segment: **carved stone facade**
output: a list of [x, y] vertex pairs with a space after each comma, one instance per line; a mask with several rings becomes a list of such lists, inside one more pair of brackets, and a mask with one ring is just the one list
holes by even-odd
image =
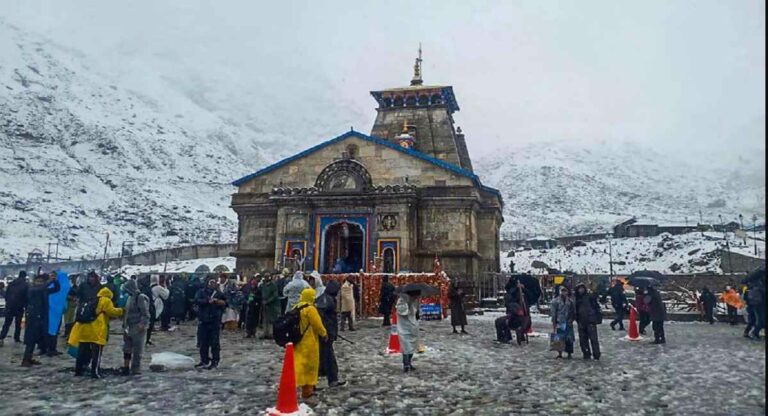
[[417, 85], [401, 89], [385, 90], [372, 93], [380, 105], [372, 136], [352, 131], [235, 181], [238, 191], [232, 197], [232, 206], [239, 218], [238, 248], [233, 254], [237, 259], [237, 269], [247, 274], [266, 269], [288, 267], [292, 269], [317, 270], [323, 273], [369, 271], [379, 263], [385, 272], [430, 272], [436, 254], [441, 258], [444, 270], [453, 275], [475, 275], [482, 271], [499, 271], [499, 230], [502, 220], [502, 200], [498, 191], [484, 186], [473, 172], [462, 134], [455, 132], [451, 114], [458, 109], [451, 87], [426, 87]]

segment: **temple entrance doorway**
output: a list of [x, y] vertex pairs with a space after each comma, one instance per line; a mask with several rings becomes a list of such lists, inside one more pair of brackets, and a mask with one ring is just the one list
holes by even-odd
[[357, 224], [344, 221], [328, 226], [323, 238], [323, 269], [321, 272], [326, 274], [331, 273], [335, 274], [342, 273], [356, 273], [363, 269], [364, 249], [364, 235], [362, 227]]

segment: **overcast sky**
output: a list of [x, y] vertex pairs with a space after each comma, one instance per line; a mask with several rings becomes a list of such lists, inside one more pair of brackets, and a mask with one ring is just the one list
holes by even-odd
[[368, 131], [373, 120], [375, 104], [367, 91], [408, 84], [419, 41], [424, 45], [424, 83], [453, 85], [461, 110], [455, 117], [466, 133], [472, 151], [478, 156], [500, 145], [541, 140], [637, 140], [663, 148], [694, 148], [710, 151], [765, 148], [765, 1], [546, 1], [369, 1], [291, 1], [269, 2], [243, 1], [62, 1], [0, 0], [0, 17], [100, 59], [116, 71], [136, 71], [130, 61], [157, 62], [144, 70], [172, 72], [174, 66], [196, 71], [199, 78], [220, 84], [223, 91], [236, 95], [239, 86], [271, 79], [323, 75], [315, 92], [326, 89], [353, 103], [367, 119], [351, 114], [349, 123], [368, 123], [358, 129]]

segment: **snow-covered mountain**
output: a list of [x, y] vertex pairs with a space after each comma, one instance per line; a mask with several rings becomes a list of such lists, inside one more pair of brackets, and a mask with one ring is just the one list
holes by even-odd
[[[210, 69], [185, 66], [183, 58], [166, 56], [153, 60], [128, 54], [122, 71], [115, 71], [94, 56], [14, 26], [0, 19], [0, 262], [25, 260], [28, 251], [58, 240], [60, 257], [102, 254], [106, 232], [110, 232], [113, 255], [123, 241], [135, 241], [134, 251], [160, 247], [167, 243], [232, 242], [236, 232], [236, 217], [229, 207], [232, 180], [346, 130], [351, 125], [366, 131], [375, 113], [343, 99], [343, 82], [330, 74], [270, 58], [269, 70], [256, 68], [249, 78], [212, 62]], [[630, 143], [582, 143], [544, 142], [501, 149], [473, 163], [485, 184], [499, 188], [506, 202], [504, 232], [561, 235], [604, 229], [630, 216], [673, 223], [696, 222], [701, 207], [705, 222], [714, 222], [721, 213], [729, 222], [740, 212], [748, 218], [756, 211], [762, 218], [765, 207], [765, 156], [760, 152], [725, 162], [720, 155], [667, 154]]]
[[[140, 84], [124, 82], [94, 68], [99, 66], [96, 58], [25, 31], [0, 20], [0, 261], [23, 260], [33, 248], [46, 250], [46, 243], [59, 241], [59, 256], [95, 255], [103, 251], [107, 232], [111, 233], [110, 253], [116, 253], [123, 241], [135, 241], [134, 251], [175, 243], [233, 241], [236, 231], [236, 217], [228, 206], [232, 191], [231, 181], [271, 161], [338, 132], [359, 114], [309, 80], [292, 82], [282, 102], [266, 92], [254, 95], [248, 87], [242, 96], [225, 97], [211, 84], [182, 71], [174, 80], [147, 72]], [[246, 114], [233, 114], [228, 108], [252, 105], [257, 109]], [[320, 75], [313, 78], [321, 85], [325, 84]]]
[[738, 220], [738, 213], [744, 215], [744, 226], [752, 225], [751, 216], [756, 213], [764, 222], [765, 204], [765, 154], [761, 152], [733, 157], [726, 150], [721, 154], [699, 154], [694, 150], [678, 153], [667, 153], [632, 142], [542, 142], [501, 149], [492, 156], [476, 161], [476, 169], [485, 184], [500, 189], [505, 200], [503, 232], [512, 238], [537, 235], [557, 236], [606, 231], [613, 225], [634, 216], [643, 221], [667, 224], [694, 224], [699, 221], [699, 209], [705, 223], [718, 223], [721, 214], [724, 222]]

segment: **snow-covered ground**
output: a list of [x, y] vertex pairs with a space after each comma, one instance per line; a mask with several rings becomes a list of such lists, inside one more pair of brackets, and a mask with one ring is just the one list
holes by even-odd
[[[602, 353], [601, 361], [583, 361], [577, 343], [574, 360], [557, 360], [548, 349], [548, 337], [531, 337], [528, 346], [497, 345], [492, 321], [484, 317], [469, 317], [468, 336], [451, 335], [448, 321], [423, 321], [421, 336], [427, 352], [414, 356], [415, 373], [403, 374], [400, 356], [384, 355], [390, 331], [374, 319], [359, 322], [357, 332], [342, 332], [354, 345], [338, 339], [335, 346], [341, 378], [349, 381], [345, 387], [329, 389], [320, 378], [316, 415], [494, 415], [503, 414], [654, 415], [658, 414], [703, 415], [763, 415], [765, 410], [765, 344], [741, 338], [742, 326], [668, 323], [665, 327], [668, 344], [662, 346], [648, 345], [648, 338], [634, 344], [624, 340], [625, 332], [611, 331], [606, 323], [598, 327]], [[222, 365], [215, 371], [188, 370], [153, 373], [147, 369], [151, 354], [171, 350], [197, 359], [194, 324], [182, 324], [177, 331], [153, 334], [153, 343], [144, 356], [144, 374], [134, 378], [110, 376], [98, 381], [74, 378], [72, 357], [41, 358], [44, 364], [27, 370], [19, 367], [23, 346], [7, 343], [0, 351], [0, 375], [4, 390], [2, 414], [34, 414], [255, 414], [274, 405], [284, 351], [271, 341], [244, 339], [242, 333], [222, 333]], [[104, 352], [102, 367], [116, 367], [122, 364], [121, 338], [113, 323], [113, 333]], [[547, 319], [534, 319], [535, 332], [549, 333]]]
[[234, 270], [236, 261], [235, 257], [219, 257], [215, 258], [205, 258], [181, 261], [169, 261], [167, 264], [163, 263], [155, 265], [131, 265], [123, 266], [119, 271], [126, 276], [143, 273], [161, 273], [165, 272], [170, 273], [193, 273], [202, 267], [212, 272], [216, 268], [220, 266], [226, 267], [228, 272]]
[[[723, 233], [709, 232], [702, 233], [697, 232], [674, 236], [666, 234], [654, 237], [623, 238], [610, 240], [610, 254], [608, 240], [600, 240], [589, 242], [585, 246], [568, 249], [564, 247], [542, 250], [516, 250], [511, 258], [509, 252], [502, 252], [502, 267], [508, 268], [510, 259], [515, 262], [515, 271], [530, 271], [534, 273], [546, 273], [546, 269], [538, 269], [532, 266], [534, 261], [542, 262], [551, 268], [588, 274], [593, 273], [597, 274], [609, 272], [609, 258], [614, 259], [613, 272], [619, 274], [628, 274], [640, 269], [655, 270], [665, 273], [689, 273], [708, 272], [721, 273], [720, 257], [715, 251], [726, 248]], [[765, 232], [757, 232], [755, 241], [752, 233], [748, 233], [745, 244], [744, 239], [736, 237], [733, 233], [727, 233], [730, 251], [754, 257], [754, 246], [756, 241], [759, 256], [764, 259], [766, 250], [765, 241]]]

